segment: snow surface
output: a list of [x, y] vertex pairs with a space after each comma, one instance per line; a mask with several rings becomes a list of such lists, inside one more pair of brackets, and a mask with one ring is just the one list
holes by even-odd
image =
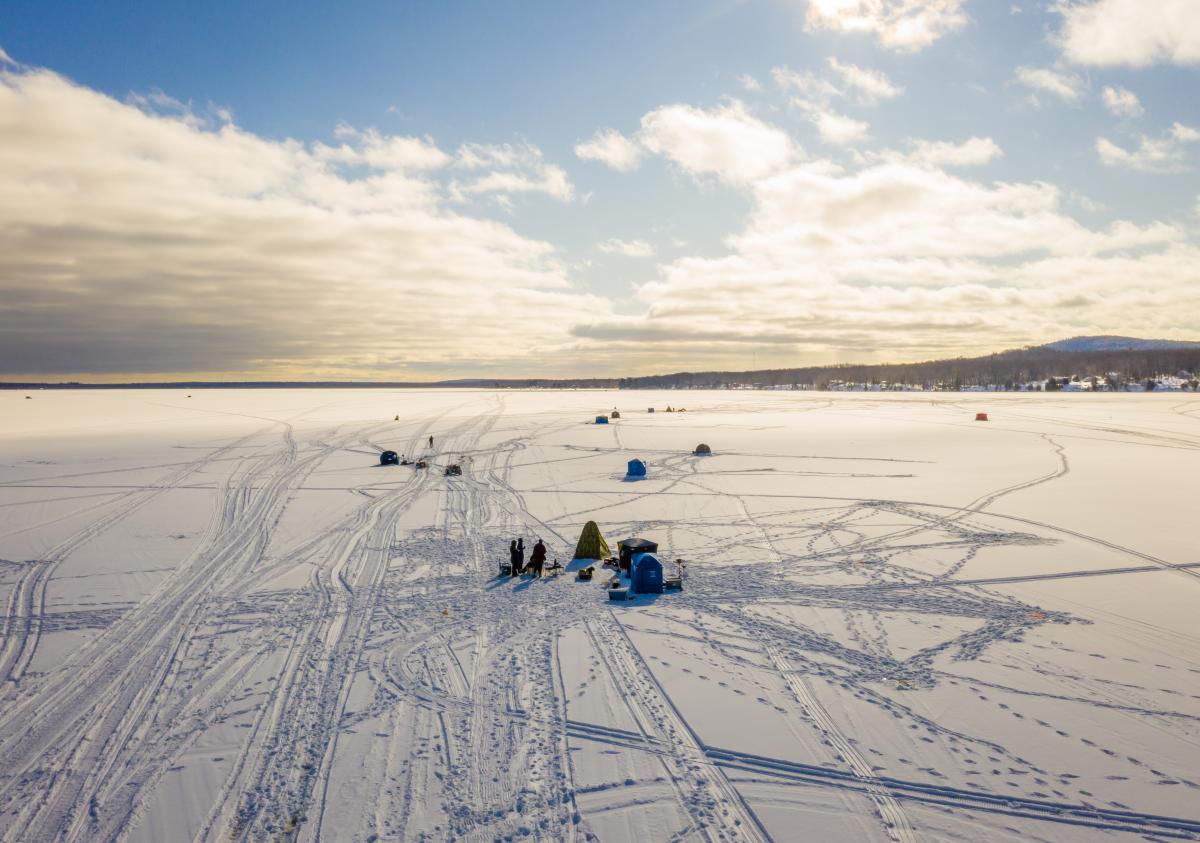
[[[1200, 567], [1195, 506], [1200, 488], [1200, 400], [1168, 395], [1038, 396], [693, 392], [275, 390], [0, 392], [0, 841], [771, 840], [1061, 840], [1200, 839]], [[633, 535], [658, 539], [663, 560], [687, 559], [686, 590], [610, 603], [602, 576], [498, 579], [511, 537], [540, 538], [565, 563], [586, 520], [595, 519], [610, 542]], [[376, 464], [383, 449], [431, 459], [429, 470]], [[648, 478], [627, 482], [626, 460], [646, 459]], [[616, 406], [623, 417], [603, 427], [589, 421]], [[710, 458], [690, 454], [699, 441], [714, 447]], [[462, 464], [463, 477], [442, 475], [450, 460]]]

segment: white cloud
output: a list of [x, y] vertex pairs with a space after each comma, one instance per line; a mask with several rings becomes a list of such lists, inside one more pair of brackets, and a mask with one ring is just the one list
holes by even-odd
[[1064, 54], [1071, 61], [1085, 65], [1142, 67], [1158, 63], [1193, 65], [1200, 63], [1200, 3], [1190, 0], [1063, 0], [1055, 8], [1064, 18], [1059, 40]]
[[11, 58], [7, 52], [0, 48], [0, 64], [5, 64], [12, 65], [17, 64]]
[[536, 176], [518, 172], [493, 172], [471, 181], [452, 183], [451, 190], [457, 199], [467, 195], [488, 194], [541, 193], [564, 202], [570, 202], [574, 195], [574, 188], [563, 169], [555, 165], [545, 165]]
[[[949, 173], [942, 167], [984, 164], [1003, 154], [993, 139], [978, 136], [959, 143], [918, 140], [909, 154], [861, 155], [864, 164], [850, 169], [827, 160], [800, 160], [742, 184], [753, 205], [742, 230], [726, 239], [726, 254], [682, 257], [659, 265], [659, 277], [636, 288], [645, 314], [594, 319], [574, 329], [581, 342], [603, 340], [606, 356], [644, 355], [653, 344], [653, 368], [660, 371], [700, 365], [738, 367], [752, 348], [764, 366], [851, 359], [947, 356], [1019, 346], [1060, 332], [1065, 314], [1105, 333], [1180, 331], [1200, 303], [1200, 253], [1183, 230], [1169, 224], [1118, 222], [1095, 228], [1082, 225], [1065, 208], [1079, 201], [1047, 183], [981, 182]], [[1181, 306], [1168, 313], [1129, 278], [1137, 278]]]
[[806, 110], [827, 107], [833, 100], [843, 96], [843, 90], [829, 79], [810, 73], [801, 73], [786, 67], [777, 67], [772, 69], [772, 77], [777, 87], [790, 95], [790, 101], [793, 106]]
[[470, 170], [489, 168], [510, 168], [533, 167], [540, 165], [543, 156], [539, 148], [530, 145], [463, 143], [456, 152], [454, 162], [457, 167]]
[[1086, 195], [1072, 192], [1071, 199], [1083, 209], [1090, 213], [1099, 213], [1109, 210], [1107, 206], [1103, 203], [1093, 199]]
[[1036, 68], [1023, 66], [1017, 68], [1016, 78], [1019, 83], [1033, 90], [1051, 94], [1067, 102], [1073, 103], [1079, 101], [1083, 91], [1083, 81], [1076, 75], [1049, 68]]
[[574, 148], [575, 153], [580, 159], [598, 161], [620, 172], [631, 172], [638, 167], [644, 152], [638, 144], [613, 129], [607, 129], [599, 132], [590, 139], [579, 143]]
[[424, 138], [384, 135], [373, 129], [363, 131], [341, 124], [335, 134], [343, 143], [335, 148], [318, 143], [313, 145], [313, 154], [327, 161], [343, 164], [358, 164], [381, 170], [404, 170], [419, 171], [440, 169], [452, 161], [451, 157], [437, 147], [431, 138]]
[[1145, 112], [1136, 94], [1124, 88], [1111, 86], [1106, 86], [1101, 93], [1105, 107], [1114, 115], [1125, 117], [1140, 117]]
[[652, 257], [655, 253], [654, 247], [645, 241], [641, 240], [628, 241], [617, 238], [611, 238], [598, 244], [597, 247], [602, 253], [617, 254], [629, 257]]
[[826, 143], [834, 145], [849, 145], [865, 139], [869, 136], [869, 123], [831, 112], [816, 112], [813, 117], [821, 139]]
[[945, 34], [966, 25], [967, 17], [962, 11], [963, 0], [809, 0], [805, 24], [810, 30], [824, 28], [839, 32], [873, 34], [882, 45], [900, 51], [917, 51], [929, 46]]
[[[184, 102], [157, 89], [147, 92], [131, 92], [126, 97], [125, 102], [152, 116], [164, 116], [174, 118], [194, 128], [205, 129], [213, 129], [233, 122], [232, 109], [209, 102], [204, 109], [197, 109], [193, 102]], [[335, 130], [335, 136], [341, 137], [341, 132], [348, 130], [347, 126], [339, 125]], [[15, 69], [23, 69], [14, 64]]]
[[[0, 310], [0, 366], [8, 374], [185, 373], [304, 378], [337, 376], [418, 377], [502, 367], [509, 373], [544, 371], [555, 351], [571, 343], [569, 325], [609, 309], [607, 301], [573, 291], [553, 248], [504, 225], [455, 212], [446, 202], [442, 179], [455, 171], [449, 157], [425, 138], [397, 137], [343, 126], [335, 146], [266, 139], [232, 125], [202, 126], [200, 118], [149, 113], [44, 71], [0, 72], [0, 268], [4, 305]], [[508, 150], [473, 148], [481, 178], [491, 178]], [[533, 342], [511, 330], [532, 311], [545, 321]], [[528, 171], [530, 150], [512, 152], [513, 173]], [[486, 189], [522, 189], [510, 183]], [[554, 175], [543, 162], [538, 173]]]
[[716, 109], [706, 110], [680, 104], [663, 106], [642, 117], [639, 140], [646, 149], [669, 159], [692, 175], [711, 174], [731, 184], [744, 184], [779, 170], [799, 156], [800, 152], [785, 132], [760, 120], [749, 113], [743, 104], [735, 100]]
[[1092, 253], [1161, 240], [1162, 230], [1133, 228], [1107, 233], [1092, 232], [1060, 212], [1061, 196], [1056, 187], [1042, 183], [1000, 183], [989, 185], [955, 176], [940, 170], [894, 161], [847, 172], [821, 161], [802, 165], [756, 184], [758, 209], [741, 243], [773, 242], [774, 246], [855, 263], [877, 255], [903, 260], [906, 254], [947, 257], [993, 257], [1039, 251], [1055, 254]]
[[831, 58], [828, 63], [831, 70], [839, 76], [842, 84], [838, 84], [828, 78], [811, 73], [801, 73], [786, 67], [776, 67], [771, 72], [777, 86], [789, 95], [789, 105], [805, 113], [815, 126], [823, 142], [836, 145], [849, 145], [869, 137], [869, 124], [865, 121], [842, 114], [833, 109], [833, 101], [853, 97], [861, 104], [868, 105], [883, 99], [899, 96], [903, 91], [883, 73], [840, 62]]
[[[0, 72], [0, 368], [10, 374], [150, 372], [286, 377], [407, 377], [499, 371], [512, 375], [738, 366], [752, 347], [763, 363], [942, 356], [1016, 346], [1059, 333], [1065, 316], [1095, 333], [1170, 334], [1200, 310], [1200, 252], [1191, 233], [1156, 221], [1085, 226], [1067, 211], [1089, 206], [1085, 199], [1043, 182], [985, 182], [948, 169], [986, 164], [1003, 154], [991, 137], [915, 141], [903, 151], [850, 155], [851, 165], [807, 158], [788, 133], [735, 100], [710, 109], [675, 103], [647, 112], [629, 143], [636, 157], [660, 155], [703, 183], [729, 184], [750, 207], [742, 226], [718, 244], [704, 237], [703, 251], [657, 265], [655, 280], [636, 288], [644, 313], [617, 317], [610, 301], [575, 290], [554, 247], [497, 222], [471, 216], [455, 198], [514, 207], [514, 196], [534, 190], [564, 199], [574, 195], [566, 173], [530, 144], [466, 144], [447, 153], [432, 140], [342, 125], [325, 144], [267, 139], [169, 100], [121, 103], [47, 72]], [[1154, 170], [1179, 168], [1200, 130], [1177, 123], [1167, 134], [1127, 150], [1103, 138], [1096, 148], [1109, 164]], [[783, 72], [782, 83], [814, 120], [836, 113], [856, 87], [831, 65], [828, 79]], [[613, 239], [595, 245], [600, 252], [651, 258], [649, 242]], [[532, 311], [540, 317], [535, 340], [511, 330]]]
[[1122, 166], [1145, 172], [1167, 172], [1185, 169], [1186, 145], [1200, 141], [1200, 130], [1176, 122], [1165, 135], [1159, 138], [1151, 138], [1142, 134], [1138, 147], [1133, 150], [1128, 150], [1102, 137], [1096, 140], [1096, 150], [1102, 162], [1109, 166]]
[[540, 149], [530, 144], [513, 145], [505, 144], [497, 145], [468, 143], [460, 146], [454, 160], [455, 167], [470, 171], [486, 169], [491, 171], [476, 178], [451, 182], [450, 188], [452, 195], [460, 201], [469, 196], [479, 194], [503, 195], [521, 193], [542, 193], [566, 203], [574, 198], [574, 188], [565, 171], [559, 166], [545, 163]]
[[828, 62], [831, 69], [841, 76], [844, 82], [857, 93], [861, 101], [869, 104], [880, 100], [894, 98], [903, 93], [903, 88], [894, 84], [888, 76], [880, 71], [858, 67], [856, 65], [839, 62], [835, 57], [829, 57]]
[[917, 140], [908, 158], [913, 161], [927, 166], [940, 167], [964, 167], [984, 165], [1002, 156], [1004, 152], [992, 138], [972, 137], [961, 143], [943, 142], [934, 142], [926, 140]]
[[762, 91], [762, 84], [755, 77], [748, 74], [743, 74], [738, 77], [739, 82], [746, 92], [756, 93]]
[[1181, 242], [1182, 233], [1169, 226], [1120, 223], [1103, 230], [1089, 230], [1062, 212], [1059, 191], [1043, 184], [982, 184], [896, 162], [847, 173], [824, 162], [810, 162], [760, 182], [755, 188], [756, 207], [742, 233], [730, 239], [730, 253], [716, 258], [685, 257], [662, 267], [660, 278], [637, 289], [648, 316], [598, 323], [612, 337], [661, 337], [664, 355], [727, 355], [734, 361], [750, 347], [780, 366], [798, 361], [953, 355], [1016, 346], [1059, 333], [1064, 312], [1114, 331], [1154, 323], [1162, 314], [1130, 292], [1129, 277], [1147, 278], [1165, 294], [1200, 304], [1199, 251]]

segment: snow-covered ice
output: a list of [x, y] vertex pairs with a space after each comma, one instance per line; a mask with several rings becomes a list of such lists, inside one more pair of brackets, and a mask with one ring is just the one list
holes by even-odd
[[[291, 390], [0, 392], [0, 840], [7, 841], [767, 840], [1095, 840], [1200, 838], [1200, 576], [1196, 508], [1200, 490], [1200, 399], [1185, 395], [1008, 395], [689, 392]], [[687, 559], [686, 589], [616, 604], [604, 592], [605, 577], [497, 578], [510, 538], [541, 539], [565, 563], [586, 520], [595, 519], [610, 542], [634, 535], [659, 540], [664, 561]], [[428, 470], [377, 465], [382, 449], [431, 458]], [[627, 460], [645, 459], [648, 478], [626, 481]], [[589, 422], [616, 406], [623, 416], [604, 427]], [[461, 478], [442, 475], [450, 460], [463, 465]]]

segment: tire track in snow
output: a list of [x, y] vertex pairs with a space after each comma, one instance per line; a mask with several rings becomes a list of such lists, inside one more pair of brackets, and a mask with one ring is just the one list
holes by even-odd
[[704, 745], [676, 708], [649, 668], [615, 615], [609, 609], [603, 621], [589, 622], [591, 637], [611, 673], [614, 684], [631, 692], [625, 697], [644, 736], [670, 747], [671, 755], [663, 757], [669, 774], [681, 796], [682, 807], [691, 816], [696, 830], [708, 840], [765, 842], [771, 839], [761, 821], [722, 772], [704, 762]]
[[878, 777], [872, 786], [851, 773], [714, 747], [707, 750], [706, 755], [717, 765], [766, 775], [772, 778], [850, 788], [862, 791], [874, 786], [886, 789], [892, 797], [956, 809], [967, 813], [980, 812], [996, 813], [1033, 820], [1144, 835], [1151, 840], [1163, 837], [1192, 840], [1200, 838], [1200, 820], [1102, 808], [1096, 806], [961, 789], [924, 782], [909, 781], [890, 777]]
[[19, 684], [34, 655], [39, 642], [45, 606], [46, 588], [59, 564], [86, 543], [94, 539], [167, 492], [180, 485], [188, 478], [261, 433], [257, 431], [189, 463], [161, 483], [127, 492], [114, 501], [108, 501], [101, 505], [115, 508], [81, 529], [45, 553], [42, 560], [29, 563], [11, 593], [5, 616], [3, 646], [0, 650], [0, 679]]
[[904, 811], [892, 795], [878, 783], [870, 764], [847, 739], [825, 709], [813, 695], [785, 658], [772, 647], [765, 648], [771, 661], [801, 706], [803, 714], [809, 718], [855, 775], [866, 784], [866, 789], [890, 837], [900, 843], [916, 843], [917, 837]]
[[[12, 838], [13, 829], [35, 822], [48, 836], [78, 836], [99, 820], [91, 809], [87, 817], [79, 811], [81, 794], [98, 782], [97, 773], [129, 753], [126, 743], [137, 735], [126, 726], [131, 711], [147, 711], [155, 694], [136, 696], [140, 689], [158, 689], [183, 639], [193, 627], [209, 592], [243, 576], [257, 561], [289, 493], [331, 449], [324, 448], [298, 463], [297, 448], [288, 428], [281, 450], [263, 458], [255, 468], [229, 484], [218, 517], [209, 528], [209, 545], [200, 547], [186, 564], [155, 593], [97, 639], [99, 657], [79, 671], [62, 670], [47, 681], [66, 687], [53, 695], [44, 687], [32, 698], [43, 703], [30, 718], [35, 728], [0, 745], [0, 756], [18, 769], [46, 753], [33, 747], [63, 747], [63, 739], [72, 728], [76, 736], [66, 741], [76, 749], [64, 758], [56, 748], [62, 772], [54, 774], [54, 784], [22, 813], [22, 819], [9, 828], [6, 840]], [[7, 798], [19, 775], [0, 786], [0, 798]], [[259, 489], [256, 478], [265, 474], [270, 479]], [[129, 701], [136, 698], [145, 700], [133, 709]], [[99, 743], [89, 733], [104, 738]]]
[[[318, 611], [309, 611], [310, 619], [296, 636], [288, 664], [266, 719], [260, 721], [243, 745], [254, 750], [254, 756], [243, 763], [239, 781], [228, 792], [224, 806], [210, 821], [210, 829], [232, 828], [233, 839], [254, 839], [275, 829], [291, 827], [307, 839], [319, 839], [330, 772], [340, 722], [366, 639], [389, 561], [386, 554], [395, 519], [414, 504], [434, 482], [429, 471], [415, 472], [409, 483], [370, 499], [347, 517], [348, 525], [330, 531], [330, 547], [318, 542], [305, 550], [323, 560], [314, 572], [311, 591], [319, 596]], [[309, 809], [315, 814], [315, 822], [299, 824], [313, 793], [321, 795]], [[367, 557], [355, 571], [347, 573], [353, 560]], [[413, 436], [410, 447], [424, 434], [424, 427]]]
[[78, 833], [82, 791], [127, 750], [125, 746], [135, 733], [136, 714], [144, 714], [179, 650], [181, 639], [208, 592], [220, 578], [231, 557], [243, 558], [245, 550], [263, 540], [265, 513], [278, 506], [283, 490], [304, 468], [294, 466], [295, 448], [290, 426], [285, 427], [283, 449], [261, 462], [260, 470], [276, 472], [255, 497], [250, 494], [258, 471], [252, 471], [236, 485], [229, 485], [219, 517], [211, 521], [205, 538], [216, 544], [200, 546], [161, 587], [81, 651], [95, 654], [91, 661], [71, 660], [35, 688], [22, 706], [26, 729], [16, 734], [5, 728], [5, 740], [0, 740], [0, 757], [16, 775], [0, 786], [0, 800], [7, 799], [13, 786], [19, 786], [34, 765], [41, 765], [40, 775], [45, 775], [45, 757], [50, 757], [51, 786], [40, 790], [37, 799], [24, 801], [20, 820], [8, 828], [5, 839], [12, 839], [13, 830], [34, 824], [34, 837], [50, 839]]

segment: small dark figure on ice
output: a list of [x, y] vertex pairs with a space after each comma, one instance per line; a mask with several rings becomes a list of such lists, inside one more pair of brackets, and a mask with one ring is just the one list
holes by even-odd
[[541, 577], [545, 562], [547, 549], [539, 538], [532, 551], [529, 567], [532, 574], [536, 577]]
[[518, 576], [523, 572], [524, 568], [525, 550], [522, 537], [516, 541], [513, 559], [512, 572], [512, 576]]

